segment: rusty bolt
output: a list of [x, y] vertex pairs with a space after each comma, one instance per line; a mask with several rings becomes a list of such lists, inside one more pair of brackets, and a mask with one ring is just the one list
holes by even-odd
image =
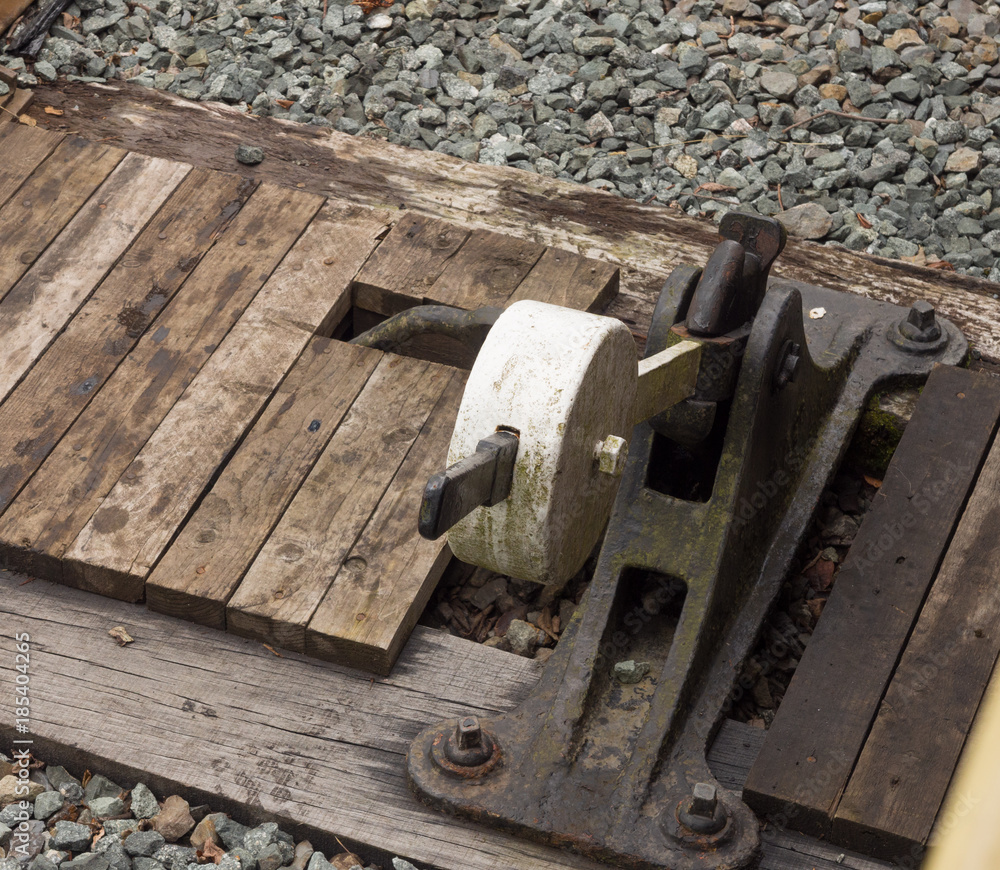
[[925, 300], [918, 300], [912, 305], [907, 317], [907, 322], [922, 332], [929, 330], [935, 325], [935, 311], [933, 305]]
[[716, 789], [714, 785], [706, 783], [697, 783], [692, 789], [691, 814], [697, 816], [708, 819], [714, 818], [718, 801]]
[[482, 743], [482, 733], [480, 724], [477, 717], [462, 717], [458, 721], [455, 734], [455, 742], [460, 750], [470, 750], [480, 747]]
[[622, 474], [628, 454], [628, 442], [623, 438], [614, 435], [610, 435], [602, 441], [598, 442], [595, 452], [598, 463], [599, 470], [616, 478]]

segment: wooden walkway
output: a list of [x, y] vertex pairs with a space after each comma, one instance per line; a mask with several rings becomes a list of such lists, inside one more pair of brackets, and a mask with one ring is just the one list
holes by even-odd
[[[870, 514], [866, 515], [745, 786], [744, 799], [764, 818], [783, 818], [790, 827], [907, 866], [916, 865], [941, 818], [943, 802], [1000, 651], [1000, 595], [995, 515], [1000, 479], [1000, 446], [994, 441], [1000, 416], [1000, 378], [949, 367], [938, 367], [931, 375], [889, 467]], [[975, 804], [977, 795], [960, 795]]]
[[[142, 780], [161, 794], [181, 793], [248, 824], [274, 820], [328, 854], [342, 852], [339, 842], [387, 868], [395, 854], [423, 867], [455, 870], [607, 870], [607, 865], [444, 815], [422, 805], [411, 795], [405, 780], [405, 754], [412, 739], [428, 724], [472, 713], [488, 716], [513, 708], [529, 694], [543, 667], [537, 662], [418, 626], [389, 677], [378, 678], [292, 653], [277, 657], [258, 643], [157, 614], [140, 607], [0, 572], [0, 624], [31, 635], [32, 738], [37, 756], [79, 772], [89, 768], [129, 787]], [[761, 870], [889, 870], [889, 865], [770, 825], [764, 831]], [[738, 790], [759, 749], [763, 732], [737, 723], [725, 723], [708, 758], [723, 786]], [[121, 649], [106, 633], [123, 624], [136, 642]], [[13, 679], [13, 655], [0, 659], [0, 680]], [[0, 716], [0, 740], [14, 737], [12, 718]]]
[[599, 309], [617, 292], [618, 268], [561, 250], [417, 216], [350, 205], [308, 192], [138, 154], [17, 124], [2, 124], [0, 133], [0, 402], [0, 565], [130, 602], [146, 598], [153, 609], [381, 673], [388, 672], [451, 556], [445, 544], [418, 538], [415, 519], [423, 484], [444, 462], [466, 372], [441, 363], [360, 348], [331, 337], [426, 301], [469, 308], [530, 298]]

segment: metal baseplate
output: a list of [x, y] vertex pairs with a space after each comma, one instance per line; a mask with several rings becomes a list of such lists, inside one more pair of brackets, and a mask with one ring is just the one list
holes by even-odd
[[[719, 227], [723, 240], [705, 270], [680, 266], [666, 282], [650, 328], [647, 356], [692, 337], [703, 344], [696, 393], [666, 412], [636, 426], [592, 582], [531, 697], [516, 710], [492, 719], [465, 718], [430, 726], [414, 740], [407, 758], [408, 777], [416, 796], [432, 807], [624, 867], [646, 870], [734, 870], [756, 866], [760, 839], [757, 819], [736, 793], [720, 786], [709, 769], [705, 753], [729, 706], [736, 681], [825, 489], [835, 473], [870, 394], [882, 386], [921, 383], [935, 364], [961, 364], [969, 348], [961, 333], [922, 302], [908, 309], [797, 282], [767, 279], [769, 267], [784, 245], [784, 231], [772, 220], [730, 213]], [[639, 678], [614, 665], [629, 661], [649, 663], [649, 672]]]

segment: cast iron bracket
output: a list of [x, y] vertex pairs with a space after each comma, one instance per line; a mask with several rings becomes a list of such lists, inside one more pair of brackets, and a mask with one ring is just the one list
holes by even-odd
[[[924, 313], [791, 281], [771, 280], [750, 325], [743, 325], [740, 305], [716, 306], [729, 334], [708, 335], [711, 317], [696, 330], [716, 347], [702, 357], [705, 390], [683, 426], [675, 420], [639, 424], [632, 433], [630, 453], [592, 583], [530, 698], [516, 710], [491, 720], [462, 719], [429, 727], [410, 745], [408, 778], [419, 799], [442, 810], [632, 869], [752, 868], [759, 852], [758, 822], [738, 794], [718, 786], [705, 760], [708, 746], [730, 703], [732, 689], [818, 504], [823, 489], [835, 472], [871, 392], [882, 385], [922, 382], [936, 363], [958, 364], [967, 356], [967, 342], [949, 321], [934, 320], [946, 340], [930, 329], [932, 347], [907, 348], [928, 328]], [[654, 315], [647, 355], [696, 332], [685, 323], [700, 271], [682, 266], [668, 281]], [[616, 679], [613, 665], [629, 659], [651, 663], [648, 675], [636, 683]], [[745, 292], [758, 293], [760, 267], [750, 265], [751, 282], [736, 282]], [[744, 259], [755, 243], [750, 239], [741, 254], [726, 243], [728, 263]], [[759, 219], [740, 217], [743, 227]]]

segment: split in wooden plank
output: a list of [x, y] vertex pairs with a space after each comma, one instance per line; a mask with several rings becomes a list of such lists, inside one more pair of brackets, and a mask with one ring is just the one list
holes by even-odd
[[509, 299], [509, 303], [527, 299], [537, 300], [576, 309], [600, 313], [619, 291], [619, 267], [606, 261], [587, 258], [562, 249], [549, 247]]
[[937, 367], [931, 375], [897, 449], [869, 515], [864, 519], [812, 638], [802, 658], [745, 787], [744, 798], [762, 816], [781, 816], [797, 829], [827, 835], [838, 803], [861, 750], [902, 650], [911, 631], [1000, 416], [1000, 384], [992, 377], [949, 367]]
[[[342, 296], [343, 288], [293, 279], [299, 273], [291, 262], [279, 265], [272, 281], [268, 280], [154, 432], [64, 555], [63, 572], [72, 574], [72, 585], [124, 600], [138, 600], [143, 593], [145, 579], [175, 535], [194, 504], [243, 437], [332, 308]], [[315, 195], [289, 192], [288, 202], [268, 216], [272, 224], [279, 224], [285, 240], [303, 232], [324, 201]], [[266, 276], [285, 253], [287, 246], [270, 262], [258, 251], [252, 265]]]
[[188, 175], [72, 321], [0, 407], [0, 512], [7, 507], [143, 334], [232, 219], [255, 186], [237, 176], [196, 169]]
[[382, 356], [379, 351], [316, 337], [272, 398], [263, 414], [146, 582], [146, 602], [151, 609], [218, 628], [225, 628], [225, 607], [250, 566]]
[[388, 674], [452, 556], [444, 537], [433, 542], [419, 536], [416, 521], [426, 480], [446, 466], [448, 448], [462, 396], [465, 374], [456, 371], [357, 543], [337, 570], [330, 588], [309, 623], [306, 634], [306, 653], [381, 674]]
[[471, 233], [459, 251], [450, 259], [441, 273], [424, 292], [424, 301], [429, 304], [442, 304], [469, 310], [485, 306], [504, 307], [508, 300], [545, 252], [543, 245], [509, 236], [480, 230]]
[[[1000, 492], [1000, 444], [994, 444], [968, 501], [946, 555], [901, 658], [837, 810], [832, 833], [836, 841], [878, 857], [916, 859], [927, 842], [1000, 651], [1000, 586], [997, 582], [1000, 547], [996, 526], [996, 508]], [[980, 399], [967, 389], [966, 403]], [[938, 445], [943, 452], [952, 453], [945, 445]]]
[[453, 369], [386, 353], [245, 577], [226, 609], [228, 630], [301, 652], [305, 649], [306, 627], [326, 595], [340, 566], [345, 562], [451, 380]]
[[0, 400], [4, 399], [74, 315], [137, 235], [190, 170], [191, 166], [130, 154], [122, 161], [21, 279], [0, 303]]
[[[144, 334], [0, 520], [0, 558], [6, 566], [62, 581], [62, 557], [151, 435], [248, 306], [315, 212], [316, 198], [271, 185], [260, 186], [157, 319], [155, 329]], [[274, 214], [281, 213], [282, 220], [274, 222]]]
[[393, 228], [357, 276], [354, 292], [356, 306], [384, 316], [390, 316], [411, 307], [423, 304], [425, 293], [447, 266], [469, 237], [470, 231], [452, 224], [416, 215], [405, 215]]
[[4, 256], [0, 261], [0, 301], [4, 297], [82, 206], [96, 189], [125, 157], [125, 151], [105, 145], [93, 145], [77, 137], [70, 137], [61, 143], [55, 150], [34, 172], [0, 211], [0, 238], [5, 239]]
[[40, 164], [51, 154], [65, 137], [61, 134], [55, 134], [48, 131], [34, 129], [18, 124], [4, 124], [0, 118], [0, 149], [5, 157], [0, 163], [0, 205], [5, 204], [23, 184], [35, 169]]

